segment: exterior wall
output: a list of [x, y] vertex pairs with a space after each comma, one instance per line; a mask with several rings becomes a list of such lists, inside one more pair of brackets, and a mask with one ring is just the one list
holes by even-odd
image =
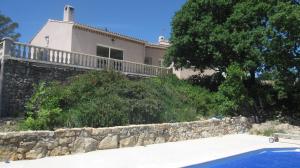
[[141, 63], [144, 63], [145, 55], [145, 48], [144, 44], [121, 39], [115, 37], [113, 42], [112, 38], [101, 34], [75, 28], [73, 28], [72, 39], [72, 50], [73, 52], [77, 52], [89, 54], [96, 55], [96, 51], [97, 45], [100, 45], [118, 49], [123, 50], [123, 59], [129, 61]]
[[4, 110], [2, 110], [2, 106], [3, 102], [2, 104], [3, 98], [2, 99], [3, 95], [3, 85], [4, 69], [4, 59], [2, 58], [0, 58], [0, 117], [1, 119], [1, 114], [4, 113]]
[[214, 74], [215, 72], [215, 71], [211, 69], [207, 69], [202, 72], [201, 71], [196, 69], [197, 70], [195, 70], [191, 68], [187, 68], [189, 69], [183, 68], [177, 69], [173, 68], [173, 74], [174, 74], [180, 79], [187, 79], [194, 75], [201, 75], [199, 74], [207, 75], [209, 76]]
[[219, 136], [228, 134], [245, 133], [250, 129], [252, 123], [249, 119], [242, 117], [238, 118], [226, 118], [222, 120], [211, 120], [190, 122], [157, 124], [141, 125], [124, 126], [104, 128], [84, 128], [62, 129], [54, 131], [32, 131], [20, 132], [0, 133], [0, 162], [7, 159], [11, 160], [34, 159], [50, 156], [65, 155], [69, 154], [87, 152], [97, 150], [137, 146], [168, 142], [172, 142], [193, 139], [203, 138], [215, 136]]
[[49, 36], [49, 43], [48, 47], [51, 48], [60, 50], [71, 51], [72, 29], [73, 23], [71, 22], [67, 22], [55, 21], [49, 20], [45, 25], [37, 34], [32, 40], [30, 44], [43, 47], [46, 47], [47, 45], [45, 38], [45, 36]]
[[41, 30], [37, 34], [32, 40], [30, 44], [43, 47], [46, 47], [47, 45], [45, 38], [47, 35], [49, 38], [49, 42], [48, 47], [53, 49], [69, 51], [77, 52], [87, 54], [96, 55], [96, 50], [98, 45], [118, 49], [123, 51], [123, 58], [128, 61], [140, 63], [144, 63], [145, 59], [145, 56], [152, 58], [152, 64], [160, 67], [159, 59], [163, 58], [166, 49], [148, 46], [144, 43], [140, 42], [136, 42], [120, 38], [114, 38], [110, 36], [79, 28], [75, 27], [73, 22], [68, 22], [52, 20], [49, 20]]
[[151, 57], [152, 59], [152, 65], [161, 66], [160, 63], [160, 59], [164, 59], [163, 58], [166, 52], [166, 49], [165, 49], [150, 47], [147, 46], [146, 49], [146, 57]]
[[24, 111], [24, 106], [26, 101], [30, 98], [33, 93], [34, 89], [33, 85], [38, 83], [42, 81], [54, 81], [52, 80], [65, 81], [69, 77], [82, 73], [86, 71], [85, 69], [76, 68], [64, 66], [60, 66], [48, 64], [23, 61], [16, 60], [6, 59], [1, 67], [2, 67], [1, 74], [2, 72], [2, 83], [0, 83], [2, 90], [2, 92], [0, 96], [2, 108], [0, 112], [0, 117], [15, 116], [17, 113], [22, 114]]

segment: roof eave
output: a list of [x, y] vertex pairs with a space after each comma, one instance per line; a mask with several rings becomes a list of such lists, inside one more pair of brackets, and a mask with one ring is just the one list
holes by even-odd
[[123, 39], [135, 42], [142, 44], [144, 44], [144, 45], [148, 43], [147, 41], [142, 40], [131, 37], [124, 35], [123, 35], [116, 33], [103, 30], [89, 26], [80, 24], [79, 23], [75, 23], [74, 26], [76, 28], [78, 28], [92, 31], [93, 32], [97, 32], [99, 33], [108, 35], [114, 37]]

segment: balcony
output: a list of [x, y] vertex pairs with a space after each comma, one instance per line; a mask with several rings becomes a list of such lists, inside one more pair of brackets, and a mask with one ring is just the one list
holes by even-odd
[[172, 73], [172, 68], [168, 68], [150, 65], [133, 62], [122, 60], [120, 60], [103, 57], [75, 52], [73, 52], [58, 50], [45, 47], [41, 47], [23, 43], [15, 42], [9, 39], [5, 39], [0, 42], [0, 60], [5, 59], [10, 59], [23, 61], [34, 62], [49, 64], [65, 66], [69, 66], [79, 68], [89, 69], [96, 70], [112, 70], [117, 71], [123, 73], [127, 75], [148, 76], [157, 76], [164, 75]]

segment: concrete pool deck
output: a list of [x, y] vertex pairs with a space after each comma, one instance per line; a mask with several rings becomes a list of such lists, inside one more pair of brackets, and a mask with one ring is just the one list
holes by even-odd
[[283, 142], [269, 143], [268, 137], [243, 134], [237, 134], [233, 135], [228, 135], [220, 137], [216, 137], [192, 140], [159, 144], [126, 148], [113, 149], [109, 150], [103, 150], [80, 154], [54, 157], [50, 157], [34, 160], [13, 161], [9, 163], [0, 162], [0, 167], [3, 168], [80, 168], [119, 167], [131, 168], [138, 167], [148, 168], [149, 167], [181, 167], [201, 163], [238, 154], [263, 148], [275, 148], [296, 147], [300, 147], [300, 141], [296, 141], [281, 139], [279, 140]]

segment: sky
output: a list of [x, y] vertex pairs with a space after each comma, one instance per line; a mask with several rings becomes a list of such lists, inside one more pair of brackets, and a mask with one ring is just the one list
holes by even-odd
[[33, 37], [42, 27], [46, 23], [48, 19], [63, 20], [63, 13], [64, 5], [69, 4], [75, 8], [75, 22], [89, 25], [95, 27], [106, 28], [111, 31], [134, 37], [151, 42], [158, 42], [158, 35], [163, 35], [168, 38], [170, 37], [172, 16], [176, 13], [187, 0], [0, 0], [0, 12], [5, 15], [10, 17], [14, 21], [18, 23], [19, 27], [16, 31], [21, 34], [19, 41], [24, 42], [29, 42]]

